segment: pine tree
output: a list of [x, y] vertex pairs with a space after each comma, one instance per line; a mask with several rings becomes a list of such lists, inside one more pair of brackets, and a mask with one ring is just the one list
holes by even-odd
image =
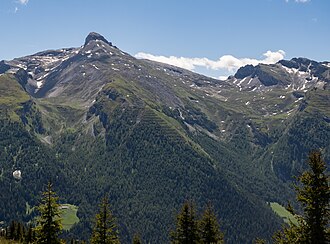
[[253, 243], [256, 244], [266, 244], [266, 241], [265, 240], [260, 238], [256, 238]]
[[176, 230], [171, 232], [171, 242], [175, 244], [188, 244], [199, 243], [198, 226], [197, 222], [195, 209], [192, 203], [190, 202], [185, 202], [180, 213], [177, 215]]
[[11, 239], [13, 240], [15, 239], [15, 235], [17, 227], [15, 226], [17, 226], [17, 222], [15, 221], [11, 221], [8, 231], [7, 239]]
[[16, 227], [14, 240], [22, 241], [24, 239], [25, 233], [25, 228], [23, 224], [19, 222], [18, 222]]
[[[289, 243], [324, 244], [330, 242], [329, 216], [330, 196], [329, 175], [327, 175], [326, 166], [325, 162], [322, 160], [320, 152], [314, 151], [309, 156], [308, 162], [310, 169], [297, 178], [301, 185], [296, 186], [297, 200], [302, 204], [303, 212], [301, 216], [297, 215], [299, 225], [297, 226], [291, 223], [290, 227], [285, 227], [282, 232], [276, 233], [274, 239], [276, 243], [284, 244]], [[290, 205], [288, 210], [294, 214], [296, 214]]]
[[217, 220], [212, 207], [211, 204], [208, 204], [199, 222], [200, 243], [211, 244], [211, 243], [216, 244], [220, 244], [224, 243], [224, 235], [220, 230], [220, 226]]
[[137, 234], [134, 234], [133, 240], [133, 244], [142, 244], [142, 241], [140, 235], [136, 233]]
[[110, 209], [109, 203], [107, 197], [104, 197], [101, 202], [100, 207], [99, 213], [96, 214], [95, 226], [94, 227], [92, 235], [91, 240], [90, 240], [92, 244], [116, 244], [120, 243], [116, 222], [116, 221]]
[[34, 231], [31, 225], [28, 225], [26, 233], [24, 239], [24, 243], [33, 243], [34, 241]]
[[49, 182], [47, 186], [47, 190], [42, 193], [42, 199], [40, 204], [37, 208], [40, 214], [37, 220], [37, 225], [35, 229], [36, 235], [36, 243], [41, 244], [55, 244], [62, 243], [58, 236], [62, 229], [60, 214], [60, 205], [57, 203], [58, 199], [55, 192], [52, 189], [52, 184]]

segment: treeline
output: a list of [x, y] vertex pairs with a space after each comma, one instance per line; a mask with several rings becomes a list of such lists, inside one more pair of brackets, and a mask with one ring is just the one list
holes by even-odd
[[32, 225], [26, 225], [20, 222], [14, 221], [12, 221], [9, 226], [3, 229], [0, 229], [0, 237], [2, 237], [7, 240], [11, 240], [24, 243], [33, 243], [35, 239], [35, 232]]
[[[311, 244], [325, 244], [330, 242], [330, 230], [329, 226], [330, 215], [329, 211], [330, 189], [329, 175], [324, 161], [322, 160], [320, 152], [317, 151], [310, 153], [308, 162], [309, 168], [297, 178], [299, 184], [295, 186], [297, 196], [297, 200], [301, 205], [303, 212], [299, 213], [295, 212], [291, 205], [288, 205], [288, 210], [298, 219], [298, 225], [291, 222], [289, 225], [285, 225], [282, 230], [274, 234], [273, 241], [276, 244], [298, 244], [302, 243]], [[62, 243], [66, 242], [59, 237], [62, 230], [58, 198], [52, 189], [52, 185], [48, 183], [47, 189], [42, 195], [42, 199], [40, 204], [37, 208], [39, 212], [35, 227], [30, 226], [26, 227], [21, 223], [13, 222], [6, 228], [1, 230], [0, 235], [6, 239], [15, 240], [24, 243]], [[215, 243], [224, 243], [224, 235], [221, 230], [215, 214], [209, 203], [199, 219], [196, 213], [195, 206], [191, 201], [186, 201], [183, 205], [181, 210], [176, 217], [176, 228], [169, 233], [172, 244]], [[89, 241], [96, 244], [101, 243], [109, 243], [120, 244], [120, 236], [116, 219], [111, 212], [108, 197], [104, 197], [99, 206], [99, 210], [95, 217], [93, 230]], [[138, 232], [133, 239], [133, 244], [143, 243]], [[70, 243], [83, 243], [87, 240], [70, 240]], [[268, 243], [264, 240], [256, 238], [255, 243]]]

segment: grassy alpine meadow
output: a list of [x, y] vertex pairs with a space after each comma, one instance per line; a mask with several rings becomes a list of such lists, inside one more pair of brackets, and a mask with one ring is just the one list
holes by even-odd
[[73, 225], [79, 222], [79, 218], [77, 216], [78, 207], [74, 205], [68, 204], [62, 204], [61, 206], [62, 214], [61, 214], [63, 229], [66, 230], [70, 230]]
[[270, 205], [273, 211], [278, 215], [284, 220], [284, 222], [289, 224], [291, 222], [296, 225], [298, 225], [298, 222], [296, 218], [284, 207], [278, 203], [276, 202], [271, 202]]

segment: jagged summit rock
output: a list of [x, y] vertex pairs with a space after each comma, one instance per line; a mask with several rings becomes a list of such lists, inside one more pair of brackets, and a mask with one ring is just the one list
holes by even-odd
[[104, 42], [112, 46], [112, 43], [107, 40], [101, 35], [100, 34], [95, 32], [90, 32], [92, 33], [89, 33], [85, 40], [85, 42], [84, 46], [85, 46], [91, 41], [95, 40], [99, 40]]

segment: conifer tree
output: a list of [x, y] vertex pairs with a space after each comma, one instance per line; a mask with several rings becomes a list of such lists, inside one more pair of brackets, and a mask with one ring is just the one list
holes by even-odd
[[35, 240], [35, 236], [34, 238], [35, 233], [31, 225], [28, 225], [26, 233], [24, 239], [24, 243], [33, 243]]
[[11, 221], [10, 225], [9, 226], [8, 232], [7, 239], [10, 239], [15, 240], [15, 236], [17, 227], [16, 228], [17, 224], [16, 221]]
[[42, 199], [40, 204], [37, 208], [40, 214], [37, 220], [37, 225], [35, 229], [36, 234], [36, 238], [35, 243], [42, 244], [55, 244], [62, 243], [58, 236], [62, 229], [60, 214], [60, 206], [58, 203], [58, 198], [55, 193], [52, 189], [52, 184], [49, 182], [47, 186], [47, 190], [42, 193]]
[[253, 243], [256, 244], [266, 244], [266, 241], [265, 240], [260, 238], [256, 238]]
[[136, 233], [137, 234], [134, 234], [133, 240], [133, 244], [142, 244], [142, 241], [140, 235]]
[[[323, 244], [330, 243], [329, 215], [330, 199], [329, 175], [327, 174], [325, 162], [322, 160], [320, 152], [314, 151], [309, 156], [308, 162], [310, 169], [297, 178], [301, 185], [296, 186], [297, 200], [302, 204], [303, 212], [301, 216], [296, 214], [299, 223], [297, 227], [291, 223], [290, 227], [284, 228], [282, 232], [276, 233], [274, 237], [275, 243], [283, 244], [290, 243]], [[290, 205], [288, 209], [291, 213], [295, 214], [293, 209]]]
[[19, 222], [17, 222], [15, 233], [14, 240], [22, 241], [24, 238], [25, 232], [25, 228], [23, 224]]
[[119, 244], [120, 242], [115, 218], [112, 214], [107, 197], [104, 197], [101, 202], [99, 211], [96, 215], [95, 220], [95, 224], [92, 235], [91, 240], [90, 240], [92, 244]]
[[218, 222], [212, 207], [211, 204], [208, 204], [199, 222], [200, 243], [207, 244], [212, 244], [210, 243], [216, 244], [220, 244], [224, 243], [224, 235], [220, 230], [220, 226]]
[[182, 208], [180, 213], [177, 215], [176, 230], [171, 232], [171, 242], [175, 244], [190, 244], [199, 243], [198, 226], [195, 209], [192, 203], [190, 202], [185, 202]]

